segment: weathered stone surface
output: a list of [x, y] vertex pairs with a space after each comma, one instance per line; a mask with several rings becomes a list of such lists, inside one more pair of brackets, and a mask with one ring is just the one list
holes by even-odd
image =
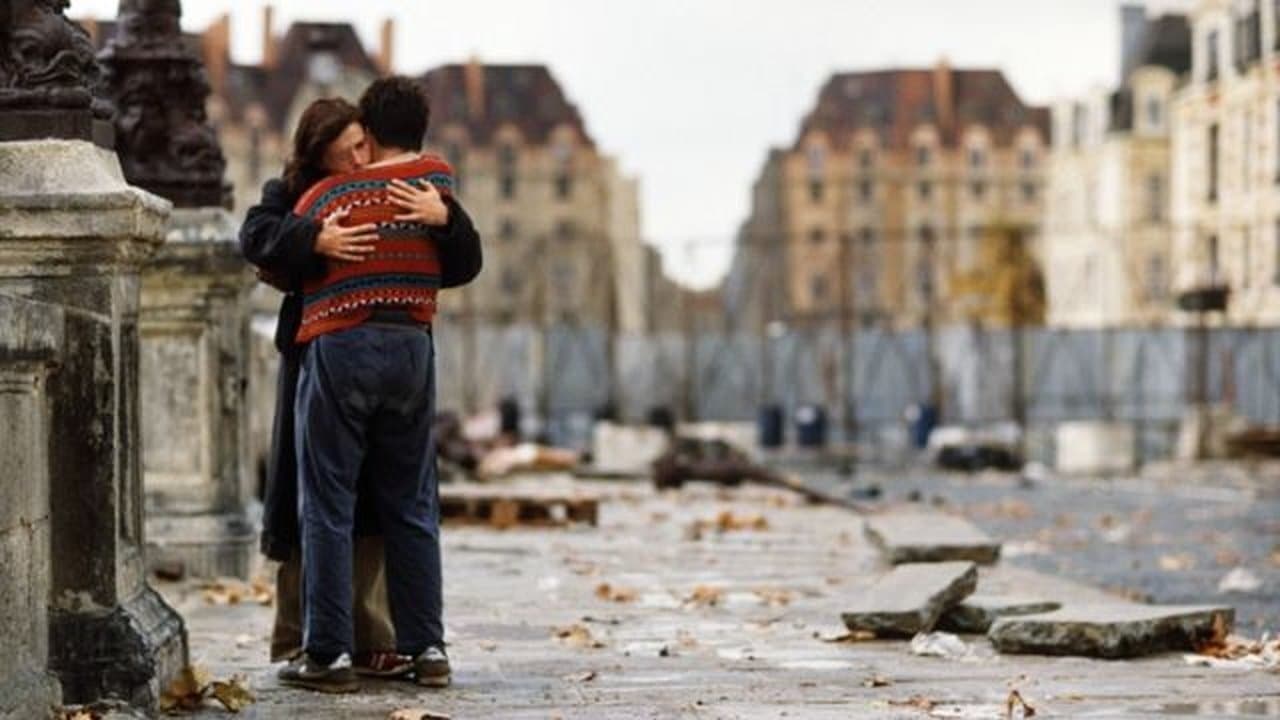
[[865, 531], [868, 538], [880, 548], [891, 564], [966, 560], [982, 564], [992, 564], [999, 558], [1001, 545], [964, 519], [948, 515], [911, 512], [903, 512], [870, 517], [866, 520]]
[[1023, 596], [973, 594], [944, 614], [940, 620], [939, 628], [953, 632], [968, 633], [986, 633], [992, 624], [1001, 617], [1017, 616], [1048, 613], [1059, 609], [1062, 604], [1056, 601]]
[[47, 379], [63, 349], [63, 313], [55, 307], [0, 295], [0, 536], [0, 638], [4, 638], [6, 662], [0, 664], [0, 718], [44, 717], [61, 696], [56, 679], [48, 672], [48, 596], [50, 584], [50, 526]]
[[50, 431], [39, 451], [47, 463], [49, 550], [48, 558], [49, 666], [62, 684], [64, 701], [78, 703], [110, 695], [153, 708], [159, 688], [186, 663], [186, 639], [180, 618], [145, 584], [143, 506], [139, 456], [138, 347], [139, 268], [161, 242], [169, 210], [168, 202], [125, 185], [116, 156], [84, 141], [0, 142], [0, 295], [51, 305], [63, 314], [64, 350], [48, 379], [43, 405]]
[[1092, 605], [1069, 605], [1051, 613], [999, 619], [991, 626], [988, 636], [999, 652], [1056, 655], [1076, 655], [1107, 658], [1132, 657], [1166, 651], [1192, 650], [1196, 644], [1215, 636], [1215, 623], [1219, 630], [1231, 630], [1235, 612], [1227, 606], [1152, 606], [1124, 603]]
[[850, 630], [870, 630], [883, 637], [910, 637], [917, 633], [931, 631], [943, 613], [974, 592], [977, 582], [977, 567], [971, 562], [901, 564], [881, 578], [854, 603], [852, 608], [842, 614], [843, 621]]
[[146, 495], [149, 563], [180, 562], [191, 575], [248, 577], [254, 556], [248, 506], [253, 492], [249, 460], [246, 386], [248, 373], [249, 291], [255, 281], [234, 243], [236, 228], [228, 213], [220, 208], [176, 209], [166, 243], [143, 271], [140, 314], [144, 483]]

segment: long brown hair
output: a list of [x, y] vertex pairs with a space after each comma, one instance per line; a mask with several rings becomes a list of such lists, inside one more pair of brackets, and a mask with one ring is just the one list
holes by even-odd
[[326, 149], [351, 124], [360, 120], [360, 111], [349, 102], [340, 98], [322, 98], [312, 102], [303, 112], [293, 137], [293, 149], [284, 171], [284, 182], [290, 195], [298, 196], [329, 173], [323, 164]]

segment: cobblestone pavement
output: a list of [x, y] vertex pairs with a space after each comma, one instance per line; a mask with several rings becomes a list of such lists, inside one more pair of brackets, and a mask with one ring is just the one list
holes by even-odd
[[[1280, 634], [1280, 465], [1217, 464], [1184, 469], [1169, 465], [1151, 467], [1139, 477], [1116, 479], [1044, 479], [1027, 484], [1015, 475], [993, 473], [969, 475], [922, 471], [890, 475], [869, 471], [854, 484], [875, 482], [883, 489], [885, 503], [911, 500], [961, 513], [1005, 543], [1004, 558], [1015, 565], [1071, 578], [1142, 600], [1173, 604], [1224, 603], [1237, 608], [1237, 630], [1246, 635]], [[1236, 567], [1257, 578], [1259, 586], [1253, 591], [1219, 592], [1219, 585]]]
[[[210, 605], [193, 584], [170, 584], [161, 588], [188, 619], [193, 660], [221, 678], [243, 673], [259, 697], [243, 718], [385, 718], [396, 708], [423, 707], [461, 718], [834, 718], [1001, 717], [1010, 689], [1018, 689], [1043, 717], [1248, 717], [1280, 713], [1280, 685], [1275, 674], [1190, 667], [1176, 654], [1129, 662], [997, 656], [983, 638], [968, 638], [974, 652], [963, 661], [913, 656], [904, 642], [831, 643], [820, 638], [840, 635], [839, 612], [880, 572], [879, 559], [863, 537], [860, 517], [844, 509], [803, 505], [788, 493], [753, 488], [725, 491], [700, 485], [658, 495], [642, 484], [595, 484], [605, 495], [600, 527], [563, 530], [452, 528], [446, 529], [446, 613], [456, 684], [446, 691], [427, 691], [399, 682], [368, 682], [360, 695], [333, 697], [281, 688], [265, 658], [271, 608], [250, 604]], [[1033, 592], [1081, 602], [1102, 597], [1098, 591], [1007, 562], [982, 572], [983, 590]], [[992, 484], [992, 499], [1010, 493]], [[199, 717], [225, 717], [211, 707]]]

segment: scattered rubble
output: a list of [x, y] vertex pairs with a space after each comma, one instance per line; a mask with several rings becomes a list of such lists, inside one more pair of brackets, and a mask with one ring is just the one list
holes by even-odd
[[999, 557], [1001, 545], [963, 518], [949, 515], [912, 512], [887, 514], [868, 518], [865, 525], [865, 534], [885, 555], [891, 564], [967, 560], [982, 564], [993, 564]]
[[972, 648], [957, 636], [953, 634], [944, 632], [935, 632], [931, 633], [919, 633], [910, 640], [910, 650], [912, 654], [920, 656], [960, 659], [970, 656], [972, 652]]
[[1135, 657], [1165, 651], [1190, 650], [1219, 635], [1222, 627], [1230, 628], [1235, 613], [1231, 608], [1207, 606], [1154, 606], [1124, 603], [1090, 605], [1068, 605], [1052, 613], [999, 619], [990, 628], [988, 635], [998, 652], [1018, 654], [1074, 655], [1109, 658]]
[[1051, 612], [1061, 607], [1061, 603], [1045, 599], [1010, 595], [997, 595], [973, 594], [944, 614], [939, 623], [940, 628], [954, 632], [984, 634], [996, 620], [1002, 617], [1037, 614]]
[[1232, 593], [1254, 593], [1262, 587], [1262, 581], [1257, 574], [1245, 567], [1236, 567], [1226, 574], [1219, 583], [1217, 588], [1218, 592], [1223, 594]]
[[843, 620], [850, 630], [869, 630], [882, 637], [912, 637], [918, 633], [931, 631], [943, 613], [974, 592], [977, 582], [977, 568], [972, 562], [944, 562], [940, 563], [919, 563], [899, 565], [882, 577], [857, 600], [851, 610], [842, 613]]

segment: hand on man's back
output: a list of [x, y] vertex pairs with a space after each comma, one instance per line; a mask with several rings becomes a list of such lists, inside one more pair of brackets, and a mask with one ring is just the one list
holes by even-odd
[[404, 211], [396, 216], [397, 221], [410, 222], [418, 222], [431, 226], [445, 226], [448, 222], [449, 210], [437, 188], [430, 183], [425, 183], [425, 187], [419, 188], [399, 179], [391, 179], [388, 188], [391, 201]]

